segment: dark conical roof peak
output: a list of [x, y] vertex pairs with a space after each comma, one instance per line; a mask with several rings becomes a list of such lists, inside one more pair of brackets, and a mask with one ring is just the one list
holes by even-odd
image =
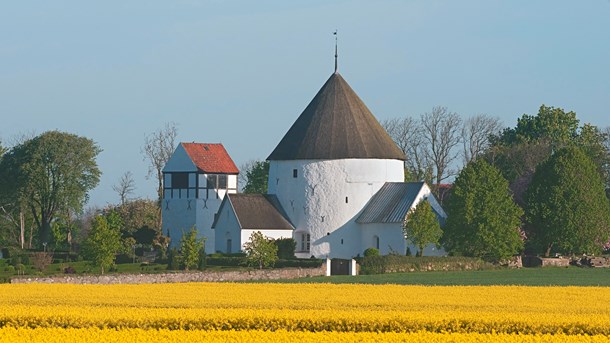
[[268, 158], [268, 160], [327, 159], [364, 158], [391, 159], [405, 160], [404, 155], [363, 102], [339, 73], [334, 72], [295, 122]]

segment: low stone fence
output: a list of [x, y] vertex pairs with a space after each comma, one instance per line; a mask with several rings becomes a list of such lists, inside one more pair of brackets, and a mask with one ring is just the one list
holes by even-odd
[[526, 267], [568, 267], [572, 259], [564, 257], [552, 258], [547, 258], [535, 256], [523, 256], [523, 266]]
[[292, 268], [270, 269], [239, 271], [213, 271], [165, 273], [153, 274], [121, 274], [87, 275], [54, 276], [44, 277], [16, 277], [11, 279], [11, 283], [53, 283], [76, 284], [134, 284], [157, 283], [200, 282], [226, 282], [256, 280], [268, 280], [300, 278], [326, 275], [326, 264], [322, 264], [320, 268]]

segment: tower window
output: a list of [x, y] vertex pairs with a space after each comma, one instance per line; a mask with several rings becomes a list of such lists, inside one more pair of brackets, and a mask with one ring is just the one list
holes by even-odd
[[227, 187], [227, 175], [221, 174], [219, 175], [218, 176], [218, 189], [226, 189]]
[[207, 176], [206, 188], [209, 189], [215, 189], [217, 184], [217, 175], [211, 174]]
[[298, 176], [298, 171], [297, 169], [293, 169], [293, 178], [297, 178]]
[[345, 203], [348, 203], [348, 197], [345, 198]]
[[188, 173], [172, 173], [171, 176], [171, 187], [175, 189], [184, 189], [188, 188]]

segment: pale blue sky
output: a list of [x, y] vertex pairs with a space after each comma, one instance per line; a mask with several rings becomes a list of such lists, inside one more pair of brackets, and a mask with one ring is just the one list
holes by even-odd
[[202, 1], [192, 0], [154, 1], [73, 1], [3, 1], [0, 8], [0, 137], [4, 143], [22, 134], [57, 129], [92, 138], [104, 150], [97, 159], [103, 174], [100, 184], [91, 194], [91, 204], [102, 205], [120, 200], [112, 188], [124, 172], [131, 171], [136, 178], [136, 196], [155, 198], [155, 180], [146, 180], [147, 167], [140, 152], [145, 135], [172, 121], [178, 125], [180, 141], [222, 142], [238, 165], [251, 159], [265, 159], [300, 113], [333, 71], [334, 30], [339, 29], [339, 70], [379, 120], [400, 116], [417, 116], [440, 104], [464, 117], [484, 113], [500, 117], [506, 126], [513, 126], [522, 113], [535, 114], [542, 103], [575, 111], [581, 121], [604, 127], [610, 126], [610, 0], [560, 1], [306, 1]]

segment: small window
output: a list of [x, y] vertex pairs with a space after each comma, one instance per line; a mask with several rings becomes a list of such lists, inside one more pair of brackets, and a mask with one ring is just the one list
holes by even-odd
[[227, 254], [231, 254], [232, 252], [232, 239], [227, 239], [226, 246], [226, 252]]
[[217, 175], [208, 175], [207, 177], [207, 181], [206, 188], [209, 189], [215, 189], [217, 184]]
[[171, 176], [171, 187], [175, 189], [184, 189], [188, 188], [188, 173], [172, 173]]
[[227, 189], [227, 175], [226, 175], [220, 174], [222, 175], [218, 175], [218, 189]]
[[310, 234], [303, 233], [302, 235], [301, 233], [301, 251], [308, 252], [310, 251]]
[[345, 198], [345, 203], [348, 203], [348, 197]]
[[298, 176], [298, 171], [297, 169], [293, 169], [293, 178], [297, 178]]

